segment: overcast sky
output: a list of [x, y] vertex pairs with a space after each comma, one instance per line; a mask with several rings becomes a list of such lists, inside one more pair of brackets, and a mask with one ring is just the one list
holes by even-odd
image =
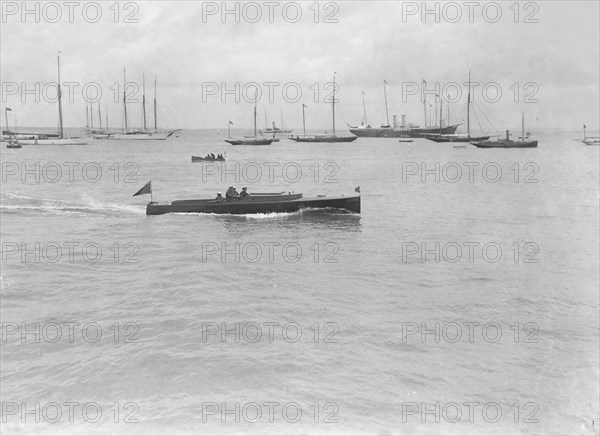
[[[33, 89], [35, 81], [43, 85], [56, 81], [56, 54], [60, 50], [62, 82], [98, 83], [103, 92], [101, 110], [107, 107], [112, 127], [122, 127], [122, 103], [114, 103], [114, 83], [122, 84], [124, 66], [129, 81], [142, 85], [142, 73], [146, 76], [148, 123], [150, 119], [154, 75], [158, 77], [159, 125], [167, 128], [225, 128], [229, 119], [238, 127], [251, 128], [253, 104], [230, 94], [224, 103], [220, 95], [203, 95], [203, 90], [213, 82], [233, 89], [237, 81], [242, 89], [250, 82], [276, 82], [273, 104], [267, 101], [269, 87], [262, 85], [263, 95], [258, 104], [259, 127], [264, 126], [264, 110], [280, 125], [280, 109], [284, 112], [286, 127], [302, 127], [302, 103], [306, 103], [306, 128], [327, 129], [331, 124], [331, 105], [323, 102], [334, 71], [339, 88], [336, 109], [338, 128], [360, 123], [362, 116], [361, 92], [365, 92], [368, 122], [376, 126], [385, 121], [382, 81], [387, 80], [390, 114], [406, 114], [409, 121], [423, 123], [423, 107], [419, 96], [409, 95], [403, 103], [403, 89], [411, 82], [418, 84], [425, 78], [432, 88], [434, 83], [466, 82], [469, 68], [476, 83], [499, 83], [503, 95], [498, 102], [485, 101], [481, 85], [472, 93], [483, 129], [490, 129], [486, 115], [498, 131], [519, 126], [523, 109], [530, 129], [578, 129], [584, 123], [597, 130], [600, 117], [599, 73], [599, 1], [553, 1], [521, 2], [516, 24], [514, 2], [499, 2], [502, 15], [495, 24], [496, 7], [489, 6], [484, 17], [483, 7], [491, 2], [479, 2], [470, 23], [469, 8], [462, 2], [440, 4], [439, 24], [433, 14], [421, 17], [421, 2], [321, 2], [317, 18], [314, 2], [298, 2], [299, 8], [289, 2], [274, 2], [271, 24], [268, 5], [257, 1], [263, 16], [254, 24], [257, 8], [240, 3], [240, 24], [234, 13], [221, 17], [221, 2], [212, 3], [159, 1], [121, 3], [116, 23], [113, 2], [100, 3], [101, 18], [92, 24], [96, 11], [88, 6], [86, 20], [81, 13], [86, 2], [79, 2], [70, 24], [68, 7], [60, 1], [62, 16], [55, 24], [56, 9], [40, 2], [39, 24], [34, 13], [22, 17], [21, 2], [2, 2], [1, 53], [2, 108], [11, 107], [10, 124], [16, 114], [20, 126], [57, 126], [57, 104], [33, 101], [36, 96], [6, 95], [11, 82]], [[73, 103], [64, 103], [65, 125], [72, 128], [85, 126], [85, 106], [79, 86]], [[464, 122], [466, 110], [466, 85], [461, 101], [450, 106], [450, 122]], [[141, 125], [141, 103], [128, 103], [130, 124]], [[284, 83], [296, 82], [288, 91], [288, 101], [281, 96]], [[319, 103], [315, 103], [315, 81], [320, 85]], [[299, 86], [303, 98], [292, 103]], [[518, 102], [514, 102], [516, 89], [512, 84], [519, 83]], [[489, 101], [495, 97], [494, 87], [489, 87]], [[303, 14], [297, 22], [293, 22], [298, 10]], [[35, 2], [28, 2], [28, 8], [35, 10]], [[428, 2], [429, 8], [434, 9], [436, 2]], [[524, 103], [525, 97], [538, 102]], [[456, 18], [459, 5], [462, 18]], [[136, 23], [124, 22], [127, 16]]]

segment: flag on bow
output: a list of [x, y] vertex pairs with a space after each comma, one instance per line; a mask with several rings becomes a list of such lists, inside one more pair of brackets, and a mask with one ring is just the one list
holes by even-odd
[[132, 195], [135, 196], [147, 194], [152, 194], [152, 192], [151, 181], [150, 181], [145, 185], [138, 191], [134, 194]]

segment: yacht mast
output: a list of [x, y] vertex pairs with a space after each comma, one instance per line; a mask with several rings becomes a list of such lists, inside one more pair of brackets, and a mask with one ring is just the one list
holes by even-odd
[[332, 105], [333, 125], [333, 136], [335, 139], [335, 84], [336, 86], [335, 79], [335, 75], [336, 73], [334, 71], [333, 78], [333, 92]]
[[469, 70], [468, 91], [467, 110], [467, 136], [470, 137], [470, 103], [471, 99], [470, 94], [471, 72], [471, 70]]
[[387, 98], [386, 87], [387, 83], [385, 79], [383, 80], [384, 84], [384, 96], [386, 112], [386, 126], [387, 126], [391, 125], [389, 124], [388, 105]]
[[143, 96], [142, 100], [143, 110], [143, 123], [144, 131], [148, 130], [147, 129], [146, 120], [146, 109], [145, 105], [146, 105], [145, 86], [145, 76], [143, 73]]
[[125, 67], [124, 70], [124, 79], [123, 98], [124, 112], [125, 128], [125, 132], [127, 132], [128, 128], [127, 112], [126, 99], [126, 88], [127, 84], [126, 80], [126, 76]]
[[154, 121], [154, 130], [157, 131], [157, 108], [156, 89], [157, 89], [156, 84], [156, 77], [155, 75], [154, 86], [154, 99], [153, 103]]
[[59, 120], [60, 138], [63, 139], [64, 137], [63, 121], [62, 106], [62, 99], [60, 69], [60, 51], [59, 51], [57, 56], [58, 72], [58, 78], [57, 91], [59, 110]]
[[366, 113], [365, 98], [365, 94], [363, 90], [362, 94], [363, 112], [363, 125], [367, 126], [366, 125], [368, 124], [367, 119]]

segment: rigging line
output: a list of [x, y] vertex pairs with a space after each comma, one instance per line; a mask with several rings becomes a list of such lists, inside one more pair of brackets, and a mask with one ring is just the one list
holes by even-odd
[[480, 110], [482, 114], [493, 129], [495, 132], [495, 133], [499, 134], [499, 132], [492, 122], [489, 119], [485, 113], [485, 111], [476, 103], [474, 103], [479, 110]]
[[473, 111], [473, 113], [476, 118], [479, 128], [480, 132], [484, 131], [483, 130], [478, 116], [476, 111]]

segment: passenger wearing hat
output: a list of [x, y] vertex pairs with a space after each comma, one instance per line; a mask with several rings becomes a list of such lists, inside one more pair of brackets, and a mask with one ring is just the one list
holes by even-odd
[[240, 196], [235, 187], [232, 186], [231, 185], [226, 193], [226, 199], [229, 200], [239, 199], [240, 197]]
[[248, 188], [244, 187], [243, 186], [242, 191], [240, 194], [240, 197], [243, 198], [247, 197], [249, 195], [247, 191], [247, 189]]

